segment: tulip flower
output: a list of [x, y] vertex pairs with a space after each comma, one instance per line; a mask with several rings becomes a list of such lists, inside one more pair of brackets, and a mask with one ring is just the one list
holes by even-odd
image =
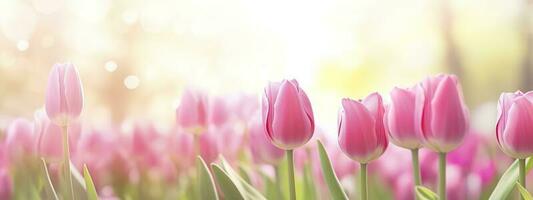
[[215, 161], [219, 155], [221, 149], [217, 140], [217, 135], [213, 132], [206, 132], [201, 134], [200, 133], [198, 140], [199, 148], [201, 157], [203, 158], [205, 162], [210, 164], [211, 163]]
[[418, 137], [417, 132], [417, 127], [415, 122], [416, 88], [403, 89], [401, 88], [395, 88], [390, 92], [391, 100], [391, 104], [386, 108], [384, 120], [385, 128], [390, 138], [391, 142], [398, 146], [411, 150], [411, 154], [414, 182], [417, 186], [421, 184], [419, 161], [419, 148], [421, 147], [422, 143]]
[[0, 165], [0, 199], [11, 199], [12, 195], [12, 190], [13, 188], [11, 179], [8, 172], [6, 168], [2, 168]]
[[266, 135], [265, 130], [261, 124], [260, 118], [256, 118], [249, 123], [249, 141], [250, 149], [254, 159], [259, 162], [269, 164], [276, 166], [280, 162], [283, 157], [285, 152], [272, 144], [268, 139]]
[[388, 145], [388, 142], [383, 122], [384, 108], [381, 96], [377, 93], [371, 94], [362, 101], [356, 101], [348, 99], [343, 99], [341, 108], [339, 113], [338, 136], [338, 140], [340, 148], [347, 156], [361, 164], [361, 199], [367, 200], [367, 163], [376, 159], [384, 153]]
[[299, 86], [297, 80], [283, 80], [281, 83], [277, 82], [270, 83], [264, 90], [264, 94], [262, 104], [262, 115], [263, 125], [270, 141], [276, 146], [287, 151], [287, 157], [289, 165], [289, 170], [290, 200], [296, 199], [294, 179], [294, 170], [293, 149], [300, 147], [307, 143], [313, 135], [315, 126], [313, 113], [311, 104], [305, 92]]
[[33, 155], [35, 148], [35, 140], [33, 134], [33, 126], [31, 122], [25, 119], [20, 118], [14, 120], [9, 126], [7, 130], [6, 140], [5, 143], [7, 152], [9, 152], [9, 157], [11, 160], [16, 159], [20, 159], [28, 155]]
[[55, 64], [49, 76], [47, 89], [46, 92], [46, 102], [45, 107], [48, 117], [55, 123], [60, 126], [67, 126], [69, 122], [78, 118], [81, 113], [83, 105], [83, 91], [81, 82], [76, 68], [71, 64]]
[[[46, 117], [46, 113], [42, 110], [36, 111], [34, 116], [35, 120], [34, 127], [35, 136], [37, 139], [37, 144], [36, 149], [38, 155], [44, 157], [48, 163], [53, 162], [60, 161], [63, 153], [63, 147], [61, 146], [62, 134], [62, 129], [57, 125], [53, 123]], [[79, 123], [73, 123], [67, 128], [69, 135], [69, 151], [72, 152], [76, 147], [76, 142], [78, 139], [81, 127]]]
[[499, 146], [503, 152], [519, 161], [520, 175], [520, 182], [525, 188], [525, 158], [533, 155], [533, 92], [529, 92], [525, 94], [519, 91], [515, 93], [503, 93], [500, 97], [498, 108], [498, 119], [496, 129], [496, 136]]
[[425, 80], [419, 85], [416, 100], [416, 118], [419, 125], [418, 133], [425, 146], [439, 153], [439, 189], [438, 191], [440, 199], [446, 199], [446, 153], [456, 148], [461, 144], [469, 126], [468, 117], [468, 110], [464, 102], [461, 88], [456, 76], [452, 75], [438, 75], [440, 76], [430, 77]]
[[231, 115], [229, 113], [229, 109], [226, 100], [222, 97], [212, 97], [209, 102], [208, 113], [208, 117], [209, 123], [218, 126], [225, 125], [223, 124], [227, 122]]
[[64, 197], [68, 199], [73, 198], [73, 189], [70, 170], [70, 161], [69, 142], [67, 131], [67, 128], [70, 123], [78, 118], [81, 113], [83, 105], [83, 91], [81, 82], [76, 68], [71, 64], [55, 64], [52, 69], [49, 75], [46, 96], [45, 109], [48, 116], [51, 121], [61, 127], [62, 127], [63, 139], [63, 149], [65, 149], [64, 154], [64, 175], [66, 180], [70, 187], [69, 193]]
[[208, 121], [207, 116], [207, 109], [208, 105], [207, 102], [207, 98], [202, 92], [196, 91], [189, 89], [185, 89], [182, 95], [181, 100], [180, 106], [176, 110], [176, 114], [177, 124], [184, 128], [188, 128], [197, 129], [206, 126]]

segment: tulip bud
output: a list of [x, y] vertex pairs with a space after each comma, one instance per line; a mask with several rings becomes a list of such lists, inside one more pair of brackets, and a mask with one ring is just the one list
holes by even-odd
[[515, 93], [503, 93], [500, 98], [498, 109], [498, 120], [496, 130], [496, 135], [498, 143], [503, 152], [514, 158], [526, 158], [533, 155], [533, 92], [529, 92], [525, 94], [519, 91]]
[[255, 161], [258, 161], [259, 163], [263, 163], [275, 165], [279, 163], [284, 156], [285, 152], [272, 144], [269, 140], [266, 133], [264, 128], [261, 123], [259, 118], [252, 120], [249, 124], [249, 139], [250, 139], [249, 143], [251, 152]]
[[265, 89], [265, 93], [263, 97], [262, 106], [262, 120], [268, 137], [273, 144], [279, 148], [289, 150], [302, 146], [310, 140], [313, 135], [315, 126], [314, 121], [314, 117], [311, 104], [306, 94], [299, 86], [297, 80], [285, 80], [280, 83], [276, 82], [270, 83]]
[[456, 76], [452, 75], [438, 75], [440, 76], [430, 77], [423, 81], [418, 88], [416, 104], [416, 117], [419, 127], [418, 134], [425, 146], [437, 152], [446, 153], [454, 149], [460, 145], [468, 129], [469, 124], [468, 117], [468, 110], [464, 102], [461, 88]]
[[356, 101], [348, 99], [342, 99], [342, 106], [339, 113], [338, 138], [339, 146], [344, 153], [353, 160], [363, 163], [367, 163], [377, 158], [383, 154], [388, 146], [388, 142], [384, 127], [383, 121], [384, 109], [381, 96], [377, 93], [373, 93], [362, 101]]
[[207, 124], [207, 98], [202, 92], [194, 91], [186, 88], [182, 95], [180, 106], [177, 108], [176, 112], [177, 122], [181, 127], [186, 128], [192, 128], [205, 127]]
[[398, 146], [409, 149], [417, 149], [421, 147], [421, 142], [417, 135], [417, 131], [415, 121], [415, 111], [416, 95], [415, 88], [409, 89], [395, 88], [390, 92], [391, 100], [391, 104], [386, 108], [384, 120], [385, 128], [389, 136], [390, 136], [391, 142]]
[[6, 141], [6, 149], [8, 153], [10, 158], [15, 159], [21, 158], [22, 156], [32, 154], [34, 153], [35, 145], [35, 140], [33, 134], [33, 126], [31, 122], [25, 119], [20, 118], [13, 121], [9, 126], [7, 132]]
[[207, 164], [209, 164], [215, 161], [218, 157], [220, 153], [220, 148], [219, 144], [217, 140], [217, 136], [215, 133], [211, 132], [207, 132], [200, 134], [198, 141], [199, 146], [200, 150], [200, 154], [201, 156]]
[[70, 121], [73, 121], [78, 118], [81, 113], [83, 105], [83, 94], [82, 85], [76, 68], [71, 64], [55, 64], [49, 76], [46, 97], [45, 109], [48, 116], [52, 122], [60, 126], [67, 126]]
[[215, 125], [220, 126], [227, 122], [230, 117], [228, 107], [226, 100], [222, 97], [214, 97], [210, 99], [209, 104], [209, 123]]

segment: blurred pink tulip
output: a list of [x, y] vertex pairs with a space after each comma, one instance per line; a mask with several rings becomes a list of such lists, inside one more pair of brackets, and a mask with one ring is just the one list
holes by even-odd
[[230, 115], [228, 106], [226, 100], [222, 97], [220, 97], [216, 96], [218, 97], [213, 97], [209, 99], [208, 116], [209, 124], [220, 126], [227, 122], [231, 115]]
[[49, 76], [47, 89], [46, 92], [46, 101], [45, 105], [46, 113], [52, 122], [60, 126], [66, 126], [69, 122], [77, 119], [81, 113], [83, 105], [83, 91], [82, 86], [77, 69], [71, 64], [55, 64]]
[[34, 153], [36, 141], [35, 140], [33, 130], [33, 126], [31, 122], [27, 120], [22, 118], [18, 118], [13, 121], [9, 126], [7, 132], [5, 143], [5, 147], [10, 159], [16, 159], [23, 158], [25, 154], [26, 156]]
[[[37, 111], [35, 114], [35, 124], [34, 128], [35, 136], [37, 140], [36, 142], [37, 154], [42, 157], [46, 159], [47, 162], [57, 162], [61, 161], [63, 152], [61, 127], [53, 123], [45, 116], [46, 114], [42, 111]], [[77, 150], [78, 139], [79, 139], [81, 132], [81, 125], [77, 122], [73, 123], [70, 123], [67, 128], [69, 135], [69, 148], [71, 153], [75, 153]]]
[[384, 128], [383, 119], [384, 109], [381, 97], [378, 93], [373, 93], [362, 101], [356, 101], [348, 99], [343, 99], [341, 109], [339, 113], [338, 140], [341, 150], [350, 158], [361, 163], [367, 163], [381, 156], [385, 151], [388, 145], [388, 140]]
[[533, 92], [529, 92], [525, 94], [519, 91], [515, 93], [503, 93], [500, 97], [498, 109], [498, 120], [496, 130], [496, 137], [499, 145], [503, 152], [509, 156], [515, 158], [526, 158], [533, 155]]
[[4, 199], [6, 200], [11, 199], [13, 186], [12, 185], [11, 177], [10, 177], [8, 172], [6, 168], [4, 168], [0, 167], [0, 199]]
[[171, 152], [170, 156], [180, 170], [184, 170], [190, 167], [194, 164], [195, 154], [194, 156], [195, 151], [194, 142], [194, 137], [192, 133], [183, 132], [179, 132], [176, 134], [169, 134], [168, 144], [168, 151]]
[[283, 80], [281, 83], [277, 82], [271, 82], [265, 89], [265, 93], [263, 97], [262, 108], [262, 120], [268, 137], [273, 144], [278, 147], [285, 150], [290, 150], [304, 145], [312, 138], [315, 126], [314, 117], [311, 104], [305, 92], [299, 86], [297, 80]]
[[208, 107], [206, 95], [201, 92], [190, 89], [185, 89], [182, 95], [181, 100], [180, 106], [176, 109], [177, 124], [184, 128], [192, 128], [205, 127], [207, 124], [207, 111]]
[[415, 114], [416, 92], [415, 88], [407, 89], [395, 88], [390, 92], [391, 100], [391, 104], [387, 108], [385, 112], [384, 121], [385, 127], [390, 137], [391, 142], [398, 146], [409, 149], [417, 149], [421, 147], [421, 143], [420, 138], [418, 138], [415, 120]]
[[237, 128], [232, 124], [228, 124], [222, 127], [212, 128], [207, 131], [215, 135], [217, 141], [219, 146], [219, 153], [224, 156], [226, 160], [232, 163], [232, 161], [236, 160], [239, 152], [243, 146], [244, 129]]
[[198, 142], [201, 156], [207, 164], [209, 164], [215, 161], [218, 157], [220, 153], [220, 148], [219, 144], [217, 140], [217, 135], [214, 133], [210, 132], [206, 132], [199, 135]]
[[469, 124], [468, 117], [468, 110], [464, 102], [460, 85], [456, 76], [452, 75], [441, 75], [433, 77], [429, 77], [421, 83], [417, 95], [416, 108], [417, 124], [421, 124], [418, 133], [425, 146], [435, 151], [445, 153], [454, 149], [460, 145], [468, 129]]
[[285, 152], [272, 144], [268, 139], [267, 135], [264, 128], [261, 123], [260, 119], [257, 117], [250, 121], [249, 126], [249, 143], [251, 152], [255, 161], [268, 164], [277, 165], [281, 161], [285, 154]]

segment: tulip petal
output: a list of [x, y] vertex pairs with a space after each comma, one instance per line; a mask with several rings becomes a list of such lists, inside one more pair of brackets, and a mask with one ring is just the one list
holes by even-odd
[[277, 116], [269, 116], [269, 119], [272, 120], [272, 129], [270, 133], [271, 137], [276, 145], [281, 148], [290, 149], [303, 145], [310, 139], [313, 133], [312, 124], [309, 120], [309, 118], [304, 108], [303, 102], [301, 102], [297, 86], [288, 81], [283, 81], [280, 87], [273, 109]]
[[503, 148], [513, 152], [505, 152], [507, 153], [511, 153], [513, 157], [518, 158], [525, 158], [533, 155], [533, 126], [530, 125], [533, 120], [533, 104], [525, 97], [518, 97], [514, 102], [511, 107], [509, 111], [507, 124], [506, 125], [502, 136], [502, 146], [507, 148]]
[[77, 69], [71, 64], [67, 64], [65, 68], [64, 81], [64, 90], [65, 102], [67, 110], [69, 117], [77, 118], [81, 113], [83, 106], [83, 91], [82, 86]]
[[271, 134], [272, 120], [274, 113], [274, 103], [277, 97], [278, 91], [279, 91], [280, 83], [272, 82], [268, 84], [268, 85], [264, 90], [264, 95], [262, 101], [262, 118], [266, 133], [267, 133], [269, 138], [272, 139]]
[[54, 66], [50, 73], [48, 78], [48, 82], [46, 92], [45, 108], [47, 114], [50, 119], [54, 119], [58, 117], [60, 115], [61, 111], [61, 94], [60, 89], [61, 81], [59, 65], [54, 65]]
[[347, 99], [342, 99], [342, 108], [340, 114], [341, 121], [339, 127], [339, 138], [338, 136], [339, 145], [343, 152], [352, 159], [361, 162], [367, 162], [368, 160], [376, 149], [378, 143], [378, 139], [375, 133], [375, 120], [370, 111], [360, 102]]
[[389, 129], [388, 133], [391, 138], [396, 144], [405, 148], [409, 148], [411, 149], [419, 147], [421, 142], [419, 142], [416, 132], [417, 132], [415, 124], [415, 106], [416, 96], [415, 92], [407, 89], [398, 88], [394, 88], [391, 92], [391, 104], [388, 111], [387, 110], [384, 118], [385, 122], [385, 127]]
[[386, 141], [386, 133], [384, 127], [383, 119], [384, 113], [384, 109], [383, 105], [382, 98], [378, 93], [373, 93], [369, 95], [363, 100], [363, 103], [373, 117], [375, 121], [375, 133], [378, 138], [377, 142], [382, 143]]
[[[457, 83], [453, 78], [448, 76], [444, 78], [435, 91], [434, 97], [431, 102], [432, 112], [431, 119], [431, 134], [434, 141], [438, 144], [441, 152], [446, 152], [456, 147], [463, 139], [468, 127], [465, 111], [465, 104], [458, 88]], [[433, 147], [437, 149], [437, 146]]]

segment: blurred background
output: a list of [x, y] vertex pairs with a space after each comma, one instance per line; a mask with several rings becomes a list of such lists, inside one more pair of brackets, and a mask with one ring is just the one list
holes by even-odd
[[278, 81], [283, 78], [296, 78], [311, 98], [319, 125], [335, 130], [340, 97], [361, 98], [375, 90], [387, 96], [393, 86], [409, 87], [430, 74], [453, 73], [460, 77], [467, 102], [474, 116], [474, 126], [491, 134], [494, 128], [496, 102], [501, 92], [533, 89], [533, 60], [533, 1], [519, 0], [407, 0], [403, 1], [387, 0], [294, 0], [290, 1], [228, 0], [224, 1], [208, 0], [1, 0], [0, 5], [0, 117], [15, 116], [32, 117], [34, 110], [42, 107], [48, 73], [55, 62], [72, 62], [79, 68], [85, 91], [86, 102], [82, 119], [94, 124], [111, 122], [118, 123], [134, 119], [150, 119], [160, 126], [174, 125], [175, 109], [179, 104], [180, 95], [185, 87], [201, 88], [213, 94], [222, 95], [243, 92], [260, 95], [267, 81]]

